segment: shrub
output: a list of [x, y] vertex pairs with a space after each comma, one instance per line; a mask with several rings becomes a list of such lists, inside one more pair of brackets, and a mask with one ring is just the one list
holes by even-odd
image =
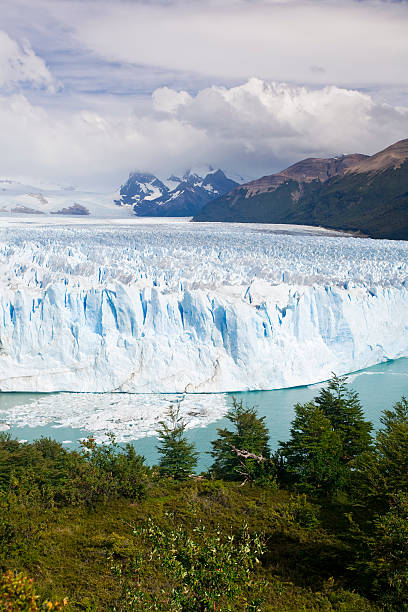
[[[161, 528], [153, 519], [148, 519], [143, 525], [134, 528], [133, 533], [137, 540], [143, 540], [149, 551], [148, 555], [150, 568], [157, 563], [167, 579], [166, 586], [155, 596], [151, 593], [150, 574], [146, 576], [145, 571], [146, 557], [141, 555], [128, 569], [129, 575], [134, 577], [134, 588], [130, 587], [130, 581], [125, 583], [123, 598], [124, 609], [147, 610], [167, 610], [188, 612], [210, 610], [259, 610], [262, 602], [262, 587], [266, 585], [253, 579], [252, 574], [264, 550], [263, 538], [256, 534], [250, 534], [247, 527], [243, 527], [237, 536], [231, 534], [225, 535], [219, 528], [213, 533], [209, 533], [206, 526], [200, 520], [190, 533], [183, 526], [175, 525], [168, 528]], [[123, 576], [121, 568], [116, 566], [115, 571], [118, 576]], [[168, 521], [172, 522], [172, 515], [166, 514]]]
[[0, 577], [0, 610], [7, 612], [37, 612], [41, 610], [62, 610], [67, 604], [67, 600], [59, 601], [47, 601], [40, 602], [40, 598], [36, 593], [33, 580], [28, 578], [21, 573], [15, 573], [9, 571]]
[[109, 435], [109, 442], [97, 444], [92, 437], [82, 441], [83, 457], [84, 461], [80, 464], [78, 472], [73, 481], [73, 490], [79, 502], [89, 505], [93, 505], [97, 502], [121, 497], [139, 500], [145, 496], [149, 469], [144, 463], [144, 457], [137, 454], [131, 443], [123, 446], [117, 444], [113, 435]]

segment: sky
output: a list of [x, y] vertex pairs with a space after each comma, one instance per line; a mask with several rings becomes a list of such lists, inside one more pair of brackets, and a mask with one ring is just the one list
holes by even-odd
[[0, 0], [0, 178], [30, 179], [103, 191], [115, 190], [133, 170], [152, 172], [162, 178], [202, 166], [222, 167], [231, 177], [255, 178], [278, 171], [305, 157], [330, 156], [356, 152], [371, 154], [408, 136], [408, 1], [352, 0], [47, 0]]

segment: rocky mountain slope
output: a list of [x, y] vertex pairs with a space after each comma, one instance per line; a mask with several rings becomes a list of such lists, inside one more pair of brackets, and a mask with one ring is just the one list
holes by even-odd
[[181, 178], [172, 176], [164, 182], [152, 174], [134, 172], [130, 174], [126, 183], [120, 189], [119, 198], [114, 201], [119, 206], [131, 206], [135, 214], [139, 216], [191, 216], [199, 212], [206, 203], [225, 194], [238, 186], [238, 183], [228, 178], [221, 169], [214, 171], [207, 172], [204, 177], [189, 171]]
[[221, 221], [283, 223], [318, 225], [337, 229], [359, 231], [376, 238], [408, 239], [408, 139], [404, 139], [372, 156], [356, 154], [327, 159], [311, 158], [301, 161], [278, 173], [241, 185], [224, 196], [209, 203], [195, 216], [194, 221]]

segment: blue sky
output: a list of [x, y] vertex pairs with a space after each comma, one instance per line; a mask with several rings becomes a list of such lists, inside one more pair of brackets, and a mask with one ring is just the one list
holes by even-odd
[[408, 135], [408, 3], [372, 1], [228, 0], [180, 0], [156, 2], [129, 0], [2, 0], [0, 31], [0, 119], [2, 175], [70, 183], [103, 190], [116, 188], [132, 169], [148, 170], [163, 177], [191, 166], [210, 164], [250, 178], [275, 171], [303, 157], [355, 152], [372, 153]]

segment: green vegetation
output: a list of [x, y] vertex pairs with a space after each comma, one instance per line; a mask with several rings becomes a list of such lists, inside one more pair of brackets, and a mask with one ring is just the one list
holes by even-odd
[[347, 491], [351, 484], [355, 460], [365, 453], [370, 457], [372, 424], [364, 420], [363, 411], [357, 394], [347, 388], [346, 379], [334, 375], [328, 384], [313, 401], [303, 405], [298, 404], [294, 407], [296, 416], [292, 424], [289, 442], [281, 443], [280, 454], [283, 460], [282, 479], [303, 490], [314, 494], [318, 492], [332, 494], [337, 491]]
[[400, 491], [408, 492], [408, 401], [403, 398], [395, 404], [392, 410], [385, 410], [381, 419], [383, 428], [377, 433], [373, 452], [362, 454], [356, 466], [358, 470], [357, 486], [364, 492], [364, 496], [373, 503], [381, 504], [384, 508]]
[[333, 428], [339, 435], [341, 442], [343, 453], [343, 462], [347, 462], [354, 459], [359, 455], [369, 449], [371, 442], [371, 435], [372, 427], [371, 423], [365, 420], [363, 410], [358, 397], [358, 394], [349, 390], [346, 384], [346, 378], [334, 375], [328, 383], [327, 387], [324, 387], [315, 399], [315, 403], [329, 420]]
[[189, 443], [184, 434], [186, 428], [186, 424], [180, 416], [180, 404], [175, 406], [170, 405], [167, 414], [167, 421], [160, 421], [160, 426], [157, 431], [158, 437], [161, 443], [158, 449], [161, 458], [159, 464], [159, 471], [162, 476], [169, 477], [179, 480], [186, 480], [196, 467], [198, 454], [194, 450], [194, 445]]
[[300, 182], [290, 178], [273, 190], [249, 195], [245, 188], [238, 188], [206, 204], [194, 218], [194, 221], [215, 221], [302, 224], [320, 226], [342, 230], [358, 231], [375, 238], [385, 238], [403, 240], [408, 239], [408, 161], [404, 161], [398, 168], [385, 168], [377, 172], [356, 172], [333, 176], [324, 182], [317, 180]]
[[226, 429], [218, 429], [218, 439], [212, 442], [213, 449], [210, 453], [214, 460], [210, 472], [213, 477], [228, 480], [254, 481], [258, 480], [270, 472], [270, 462], [269, 435], [265, 422], [265, 417], [258, 417], [254, 408], [244, 407], [242, 403], [233, 399], [233, 407], [227, 412], [226, 417], [233, 425], [233, 431]]
[[22, 574], [18, 574], [8, 571], [0, 578], [0, 609], [9, 612], [36, 612], [42, 610], [54, 610], [56, 611], [63, 610], [68, 603], [66, 599], [62, 601], [50, 601], [48, 600], [41, 602], [40, 597], [36, 594], [36, 590], [32, 580]]
[[[172, 513], [165, 513], [169, 525], [164, 528], [149, 518], [142, 526], [133, 528], [134, 539], [141, 539], [145, 546], [144, 554], [135, 557], [134, 562], [127, 569], [127, 576], [137, 576], [134, 585], [125, 587], [124, 596], [121, 602], [124, 609], [146, 609], [180, 611], [195, 610], [228, 609], [253, 610], [258, 610], [263, 600], [261, 588], [267, 584], [252, 578], [252, 570], [266, 548], [259, 536], [250, 534], [245, 524], [238, 534], [224, 534], [219, 527], [213, 534], [200, 518], [192, 529], [187, 529], [177, 521]], [[147, 581], [142, 577], [147, 548], [149, 561], [167, 578], [169, 584], [165, 590], [152, 593], [150, 575]], [[121, 565], [116, 568], [118, 576], [123, 577], [123, 570]]]
[[213, 464], [209, 472], [195, 477], [196, 453], [184, 436], [185, 426], [177, 406], [169, 409], [168, 418], [159, 424], [161, 465], [149, 469], [131, 445], [118, 445], [112, 437], [106, 444], [96, 444], [92, 438], [84, 441], [80, 451], [68, 451], [55, 441], [44, 438], [31, 443], [20, 443], [4, 433], [0, 437], [0, 577], [0, 611], [55, 609], [122, 612], [150, 610], [180, 612], [201, 611], [334, 610], [341, 611], [408, 610], [408, 403], [405, 398], [383, 413], [382, 428], [372, 440], [370, 424], [364, 420], [358, 397], [348, 390], [345, 379], [334, 377], [312, 402], [297, 406], [290, 437], [272, 457], [265, 422], [254, 410], [235, 401], [227, 416], [233, 427], [219, 429], [212, 451]]
[[296, 404], [295, 409], [296, 417], [292, 423], [290, 441], [281, 444], [280, 453], [284, 461], [282, 473], [287, 480], [299, 488], [312, 494], [317, 493], [330, 494], [337, 490], [344, 488], [346, 476], [346, 470], [342, 461], [343, 453], [342, 442], [339, 432], [334, 429], [330, 421], [324, 414], [322, 409], [311, 402], [304, 405]]

